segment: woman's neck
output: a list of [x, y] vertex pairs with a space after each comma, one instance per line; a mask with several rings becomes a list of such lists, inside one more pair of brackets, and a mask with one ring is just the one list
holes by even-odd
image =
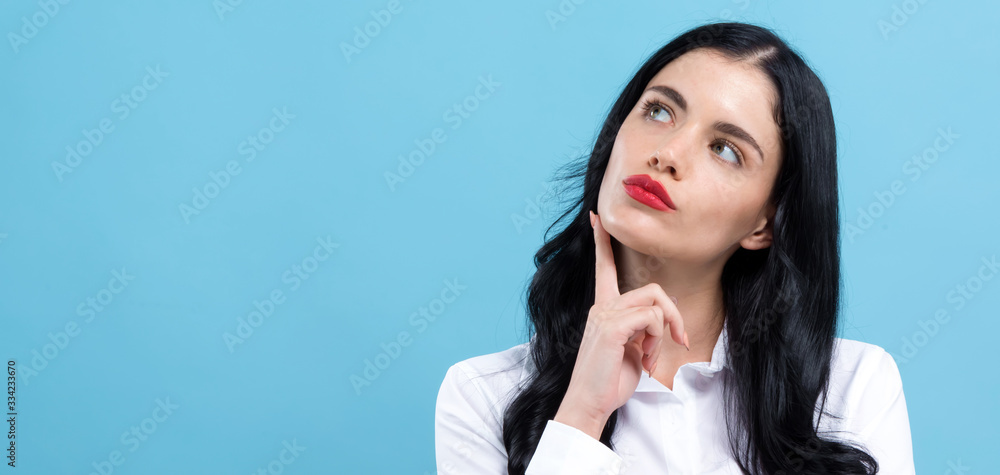
[[[687, 362], [709, 361], [724, 324], [724, 313], [721, 274], [724, 261], [709, 266], [697, 266], [660, 257], [646, 255], [629, 248], [612, 238], [612, 243], [619, 279], [619, 292], [624, 293], [652, 282], [658, 283], [668, 296], [677, 298], [676, 306], [683, 320], [684, 329], [688, 334], [691, 350], [687, 350], [667, 336], [662, 340], [661, 357], [657, 367], [678, 367]], [[673, 379], [673, 371], [668, 378]]]

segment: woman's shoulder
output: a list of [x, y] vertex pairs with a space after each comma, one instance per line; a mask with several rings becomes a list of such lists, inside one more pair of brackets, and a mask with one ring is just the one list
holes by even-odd
[[861, 341], [843, 338], [835, 338], [835, 341], [831, 364], [831, 378], [842, 378], [846, 377], [850, 380], [869, 379], [873, 377], [899, 377], [898, 368], [892, 356], [880, 346], [874, 344]]
[[438, 410], [461, 411], [463, 417], [470, 418], [475, 417], [484, 418], [488, 412], [491, 416], [490, 423], [493, 428], [499, 427], [503, 412], [525, 383], [533, 367], [529, 352], [529, 342], [516, 345], [502, 351], [472, 357], [456, 362], [448, 368], [440, 387], [437, 402]]
[[514, 386], [519, 386], [529, 375], [529, 371], [533, 368], [529, 352], [530, 342], [518, 344], [504, 350], [492, 353], [475, 356], [454, 363], [448, 370], [446, 377], [471, 381], [478, 386], [480, 390], [493, 394], [499, 390], [507, 390]]
[[823, 413], [834, 417], [822, 416], [822, 432], [860, 444], [879, 462], [879, 473], [914, 473], [912, 446], [908, 414], [901, 376], [894, 358], [879, 345], [837, 337], [832, 361], [828, 392]]
[[836, 338], [832, 358], [826, 410], [862, 424], [853, 428], [860, 431], [868, 429], [866, 422], [874, 421], [889, 407], [903, 401], [903, 384], [897, 364], [891, 355], [878, 345], [845, 338]]

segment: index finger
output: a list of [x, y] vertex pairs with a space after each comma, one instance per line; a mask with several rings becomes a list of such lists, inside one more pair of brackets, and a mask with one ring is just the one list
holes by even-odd
[[595, 304], [602, 303], [620, 295], [617, 272], [610, 240], [610, 236], [604, 228], [598, 215], [590, 211], [594, 234], [595, 242]]

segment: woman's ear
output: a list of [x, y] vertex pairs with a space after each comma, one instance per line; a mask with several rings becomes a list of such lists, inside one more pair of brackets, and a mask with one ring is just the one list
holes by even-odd
[[749, 235], [740, 241], [740, 245], [744, 248], [750, 250], [757, 250], [766, 248], [771, 245], [773, 238], [773, 222], [775, 211], [775, 206], [769, 202], [765, 214], [760, 220], [756, 229]]

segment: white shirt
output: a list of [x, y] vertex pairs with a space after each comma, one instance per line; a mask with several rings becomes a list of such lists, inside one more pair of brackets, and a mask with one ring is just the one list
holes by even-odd
[[[613, 440], [615, 452], [596, 439], [571, 426], [548, 420], [526, 474], [742, 474], [731, 454], [722, 409], [722, 376], [730, 369], [725, 368], [727, 332], [724, 328], [713, 350], [712, 362], [685, 363], [677, 372], [672, 390], [642, 371], [636, 391], [620, 409]], [[506, 474], [507, 455], [502, 438], [503, 414], [518, 389], [526, 383], [531, 366], [527, 342], [500, 352], [470, 358], [452, 365], [447, 371], [437, 397], [435, 423], [435, 449], [438, 474]], [[879, 474], [914, 474], [911, 434], [900, 373], [892, 357], [879, 346], [837, 337], [833, 353], [829, 394], [825, 411], [842, 416], [839, 421], [824, 414], [819, 425], [821, 438], [833, 438], [824, 430], [838, 430], [837, 439], [861, 443], [879, 463]]]

